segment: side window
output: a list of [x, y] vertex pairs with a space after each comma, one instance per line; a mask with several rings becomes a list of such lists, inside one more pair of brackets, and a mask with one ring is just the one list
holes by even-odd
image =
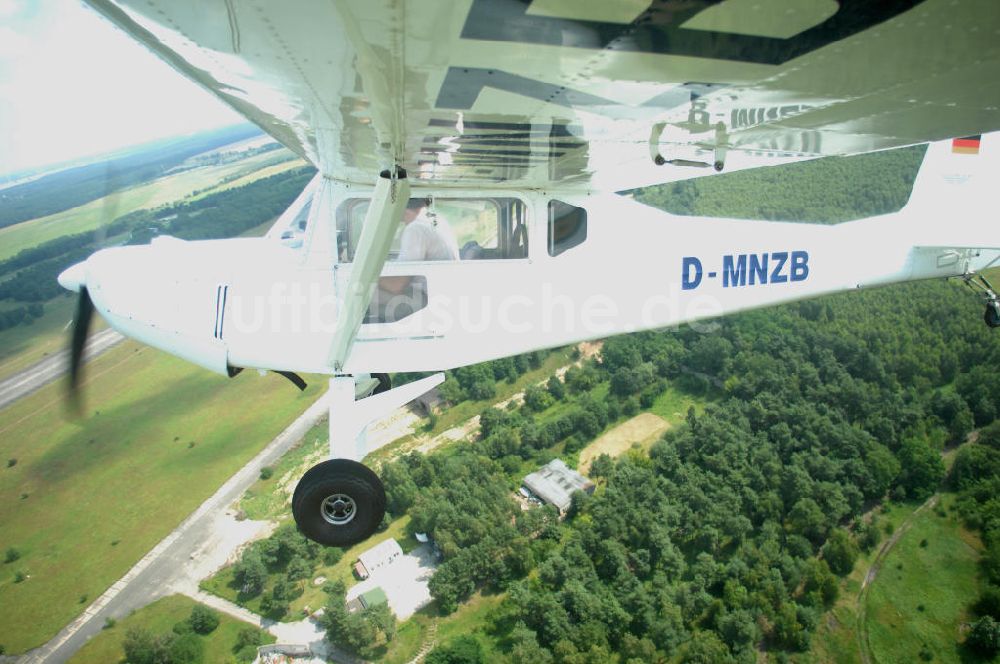
[[551, 200], [548, 205], [548, 252], [550, 256], [556, 256], [583, 243], [587, 236], [587, 214], [584, 208], [575, 206], [556, 200]]
[[481, 199], [435, 199], [433, 207], [433, 215], [437, 222], [447, 224], [455, 238], [461, 260], [469, 260], [499, 257], [500, 237], [499, 208], [494, 201]]
[[[389, 261], [414, 260], [406, 257], [402, 241], [405, 223], [421, 224], [427, 227], [421, 229], [422, 236], [432, 235], [430, 243], [452, 248], [449, 253], [462, 261], [527, 258], [528, 244], [526, 206], [517, 198], [429, 198], [412, 200], [428, 200], [427, 206], [405, 217], [391, 245]], [[340, 262], [352, 262], [369, 204], [368, 199], [348, 199], [338, 208], [337, 217], [338, 242]], [[445, 260], [440, 257], [442, 250], [422, 260]]]
[[427, 295], [427, 281], [424, 276], [417, 275], [381, 277], [375, 290], [363, 324], [375, 324], [394, 323], [426, 307], [428, 302]]

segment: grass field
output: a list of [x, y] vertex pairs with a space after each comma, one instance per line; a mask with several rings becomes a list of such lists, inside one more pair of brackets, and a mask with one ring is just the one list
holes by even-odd
[[192, 197], [193, 200], [212, 194], [252, 183], [257, 180], [276, 175], [295, 168], [307, 165], [305, 160], [298, 158], [292, 158], [286, 150], [278, 152], [287, 160], [264, 166], [248, 174], [240, 176], [207, 189]]
[[288, 516], [291, 499], [291, 492], [300, 477], [312, 465], [325, 459], [328, 448], [328, 422], [324, 419], [306, 434], [300, 443], [289, 450], [272, 466], [273, 476], [267, 480], [259, 479], [245, 492], [239, 503], [240, 507], [249, 519], [258, 520], [279, 520]]
[[580, 452], [578, 468], [579, 472], [586, 474], [589, 470], [591, 462], [602, 454], [607, 454], [612, 457], [617, 457], [636, 444], [645, 451], [671, 426], [664, 419], [657, 415], [646, 412], [638, 415], [618, 425], [601, 435]]
[[[149, 348], [126, 342], [90, 363], [86, 386], [87, 418], [69, 423], [64, 416], [62, 386], [54, 383], [0, 411], [0, 441], [2, 459], [16, 459], [16, 465], [0, 468], [0, 546], [17, 548], [23, 557], [0, 571], [0, 644], [15, 653], [43, 643], [101, 593], [268, 442], [319, 394], [318, 381], [302, 395], [279, 376], [259, 377], [249, 372], [230, 381]], [[17, 570], [29, 575], [25, 581], [14, 582]]]
[[111, 220], [109, 216], [117, 217], [139, 209], [153, 208], [178, 201], [200, 190], [211, 186], [228, 177], [244, 178], [258, 171], [274, 166], [276, 160], [287, 159], [287, 152], [273, 151], [223, 165], [198, 168], [168, 176], [68, 210], [0, 229], [0, 260], [6, 259], [25, 249], [64, 235], [94, 230]]
[[[978, 593], [977, 564], [982, 546], [975, 536], [962, 528], [953, 514], [940, 515], [939, 510], [925, 509], [913, 519], [911, 528], [903, 534], [895, 547], [887, 556], [877, 578], [873, 581], [868, 595], [867, 626], [871, 651], [875, 661], [880, 663], [921, 661], [921, 651], [929, 653], [935, 662], [964, 662], [958, 643], [963, 637], [961, 627], [969, 618], [966, 612], [967, 605]], [[955, 498], [952, 494], [942, 494], [941, 503], [947, 512]]]
[[432, 603], [417, 613], [409, 620], [399, 625], [396, 637], [381, 656], [373, 660], [387, 664], [404, 664], [411, 661], [422, 645], [432, 635], [432, 625], [436, 625], [433, 635], [434, 644], [441, 645], [458, 636], [469, 635], [476, 637], [483, 645], [484, 661], [491, 662], [497, 658], [494, 641], [484, 630], [489, 613], [498, 607], [507, 595], [503, 593], [486, 595], [478, 592], [449, 616], [438, 616], [436, 605]]
[[675, 426], [684, 422], [689, 408], [694, 406], [696, 413], [700, 414], [707, 404], [717, 401], [724, 396], [724, 393], [716, 388], [709, 388], [708, 394], [699, 394], [686, 388], [688, 384], [692, 382], [689, 376], [683, 374], [669, 382], [666, 390], [657, 398], [648, 412], [659, 416], [671, 426]]
[[841, 581], [839, 597], [833, 608], [823, 616], [812, 640], [810, 652], [793, 657], [793, 661], [798, 663], [835, 664], [860, 664], [858, 631], [859, 597], [863, 581], [882, 544], [890, 536], [885, 530], [895, 531], [914, 510], [918, 506], [913, 504], [887, 503], [873, 511], [872, 517], [882, 533], [882, 540], [872, 551], [861, 553], [852, 572]]
[[[68, 661], [72, 664], [113, 664], [125, 660], [122, 645], [126, 632], [132, 627], [144, 628], [155, 634], [170, 633], [174, 625], [188, 618], [196, 602], [182, 595], [173, 595], [164, 598], [134, 613], [93, 638]], [[234, 648], [240, 631], [255, 627], [219, 612], [220, 625], [208, 635], [201, 637], [205, 645], [204, 662], [211, 664], [234, 661]], [[276, 638], [258, 629], [264, 643], [273, 643]]]

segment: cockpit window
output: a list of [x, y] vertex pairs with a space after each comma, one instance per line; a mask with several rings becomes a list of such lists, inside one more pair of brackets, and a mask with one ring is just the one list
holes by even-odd
[[556, 256], [583, 243], [587, 236], [587, 211], [583, 208], [556, 200], [551, 200], [548, 205], [548, 252], [550, 256]]
[[[447, 260], [439, 255], [457, 255], [458, 261], [527, 258], [528, 252], [527, 216], [525, 206], [519, 199], [509, 198], [412, 198], [410, 204], [390, 249], [389, 261]], [[368, 199], [349, 199], [342, 204], [337, 212], [338, 248], [341, 262], [352, 262], [369, 204]], [[453, 250], [425, 256], [413, 248], [419, 244], [414, 241], [417, 235], [424, 236], [434, 244], [453, 246]], [[403, 237], [408, 223], [420, 224], [420, 234], [412, 229]]]
[[308, 225], [309, 215], [311, 210], [314, 192], [307, 188], [278, 219], [267, 234], [268, 238], [277, 238], [284, 246], [297, 249], [302, 247]]

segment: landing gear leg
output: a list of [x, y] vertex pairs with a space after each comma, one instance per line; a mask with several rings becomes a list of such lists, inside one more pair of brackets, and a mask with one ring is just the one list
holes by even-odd
[[314, 466], [303, 476], [296, 487], [292, 501], [293, 515], [300, 531], [312, 540], [327, 546], [348, 546], [364, 540], [373, 534], [382, 521], [385, 510], [385, 492], [381, 481], [373, 471], [359, 462], [365, 455], [367, 421], [361, 421], [356, 401], [354, 376], [336, 376], [331, 378], [327, 398], [329, 402], [329, 431], [330, 459]]
[[964, 281], [968, 286], [982, 295], [985, 301], [984, 321], [988, 327], [993, 328], [1000, 327], [1000, 298], [988, 280], [980, 274], [976, 274], [970, 273], [965, 275]]
[[314, 466], [300, 480], [293, 495], [292, 504], [293, 515], [300, 531], [312, 540], [327, 546], [348, 546], [364, 540], [374, 533], [383, 520], [386, 501], [384, 488], [376, 473], [359, 462], [367, 453], [367, 428], [370, 423], [413, 400], [442, 382], [444, 374], [435, 375], [392, 389], [380, 381], [384, 391], [378, 390], [371, 396], [356, 401], [354, 376], [345, 375], [332, 377], [327, 395], [329, 406], [330, 459]]

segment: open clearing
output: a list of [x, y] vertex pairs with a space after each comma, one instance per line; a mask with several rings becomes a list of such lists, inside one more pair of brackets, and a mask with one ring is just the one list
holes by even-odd
[[67, 210], [0, 229], [0, 260], [5, 260], [22, 250], [56, 238], [63, 235], [80, 233], [93, 230], [111, 221], [109, 215], [117, 217], [136, 210], [153, 208], [178, 201], [204, 188], [215, 185], [226, 178], [239, 178], [274, 165], [276, 161], [289, 158], [286, 151], [273, 151], [223, 165], [197, 168], [155, 180]]
[[612, 457], [618, 457], [637, 443], [643, 450], [647, 450], [671, 425], [659, 416], [649, 412], [645, 412], [635, 416], [601, 435], [580, 452], [578, 470], [583, 474], [587, 473], [593, 460], [602, 454], [607, 454]]
[[[910, 527], [887, 556], [868, 593], [867, 626], [870, 648], [875, 662], [921, 662], [919, 654], [923, 648], [932, 655], [935, 662], [963, 662], [958, 642], [962, 638], [961, 625], [969, 619], [965, 609], [978, 592], [977, 566], [981, 545], [976, 537], [961, 527], [954, 515], [940, 516], [939, 510], [925, 509], [915, 516]], [[941, 506], [947, 510], [954, 504], [954, 494], [942, 494]]]
[[[72, 664], [108, 664], [125, 660], [122, 645], [126, 632], [132, 627], [143, 627], [155, 634], [169, 633], [176, 623], [186, 620], [197, 602], [181, 595], [173, 595], [157, 601], [127, 617], [111, 628], [104, 631], [90, 641], [69, 660]], [[233, 649], [240, 631], [254, 626], [217, 611], [221, 624], [212, 632], [203, 638], [205, 644], [204, 661], [210, 663], [235, 661]], [[275, 638], [261, 630], [262, 643], [273, 643]]]
[[[45, 642], [112, 584], [288, 424], [319, 394], [320, 382], [316, 382], [302, 395], [279, 376], [245, 375], [229, 380], [149, 348], [126, 341], [88, 365], [85, 419], [69, 423], [65, 417], [62, 384], [54, 383], [0, 411], [0, 459], [16, 459], [15, 465], [0, 467], [0, 527], [3, 548], [15, 547], [22, 558], [0, 569], [0, 642], [10, 652], [20, 652]], [[29, 578], [15, 583], [15, 572], [22, 571]]]

